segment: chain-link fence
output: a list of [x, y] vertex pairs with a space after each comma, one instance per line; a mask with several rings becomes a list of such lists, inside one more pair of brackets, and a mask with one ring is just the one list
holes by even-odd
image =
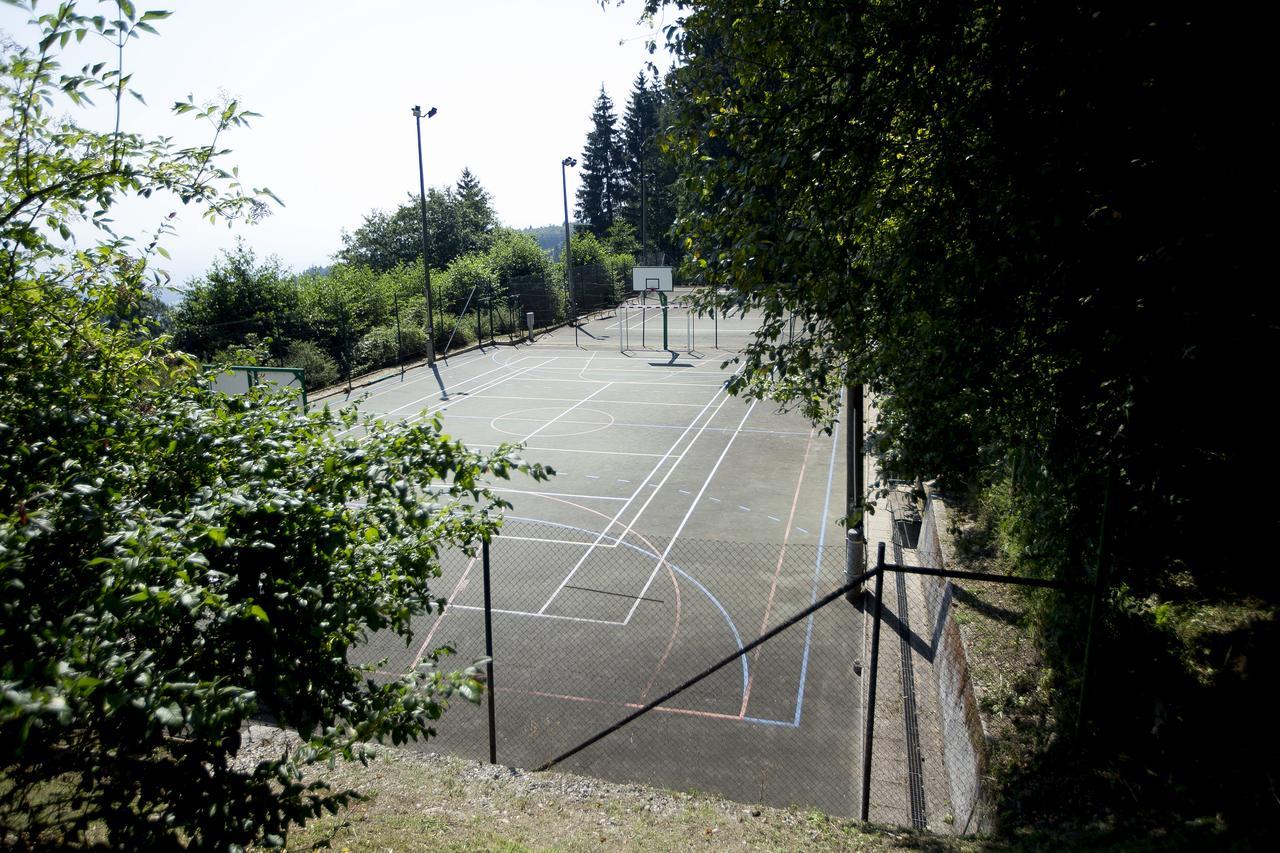
[[418, 616], [410, 643], [389, 635], [374, 636], [361, 650], [361, 659], [386, 675], [404, 673], [438, 647], [453, 648], [457, 665], [484, 658], [492, 648], [491, 706], [456, 702], [428, 749], [528, 768], [559, 768], [612, 780], [711, 792], [739, 801], [819, 809], [827, 813], [948, 833], [971, 834], [990, 827], [984, 784], [991, 727], [1035, 688], [1035, 660], [1016, 668], [1010, 655], [1035, 655], [1028, 630], [1035, 595], [1063, 584], [948, 569], [940, 565], [935, 531], [899, 525], [868, 573], [846, 580], [844, 548], [787, 543], [709, 541], [628, 535], [618, 538], [570, 526], [509, 519], [490, 547], [446, 554], [438, 587], [449, 603], [443, 612]]
[[[625, 294], [623, 288], [622, 270], [615, 274], [603, 265], [585, 265], [572, 269], [572, 283], [573, 297], [577, 315], [581, 317], [614, 308], [623, 301]], [[626, 270], [628, 277], [631, 270]]]
[[[544, 766], [728, 657], [730, 662], [619, 730], [560, 760], [559, 767], [608, 779], [714, 792], [744, 801], [820, 808], [839, 816], [854, 814], [860, 741], [857, 686], [862, 625], [859, 611], [841, 599], [797, 620], [786, 621], [843, 582], [843, 549], [793, 544], [721, 542], [630, 535], [620, 539], [562, 526], [509, 520], [489, 548], [496, 758], [501, 763], [534, 768]], [[436, 646], [451, 646], [460, 665], [485, 656], [484, 555], [446, 554], [439, 588], [450, 602], [444, 613], [419, 617], [411, 643], [386, 635], [374, 637], [362, 650], [362, 659], [388, 674], [405, 672]], [[456, 702], [429, 748], [485, 761], [490, 755], [487, 708]], [[785, 624], [767, 643], [739, 654], [752, 640]]]
[[869, 780], [860, 814], [864, 819], [945, 833], [972, 834], [992, 829], [992, 764], [1006, 759], [999, 753], [1003, 731], [1020, 717], [1037, 716], [1044, 725], [1050, 706], [1043, 666], [1033, 636], [1035, 610], [1050, 596], [1097, 594], [1091, 586], [956, 569], [950, 535], [938, 529], [939, 512], [927, 510], [922, 515], [901, 490], [886, 503], [891, 517], [892, 541], [882, 546], [883, 573], [872, 582], [863, 605], [868, 615], [864, 626], [871, 676], [863, 686], [867, 722], [864, 773]]

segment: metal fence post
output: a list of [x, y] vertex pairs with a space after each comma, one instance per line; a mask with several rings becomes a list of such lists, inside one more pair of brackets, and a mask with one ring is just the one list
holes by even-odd
[[486, 539], [482, 544], [483, 570], [483, 579], [486, 655], [488, 659], [486, 679], [486, 690], [488, 702], [489, 750], [489, 762], [496, 765], [496, 735], [495, 692], [493, 676], [493, 651], [491, 597], [490, 592], [490, 552], [489, 543]]
[[860, 818], [864, 822], [869, 819], [870, 782], [871, 776], [878, 663], [883, 584], [885, 557], [885, 542], [880, 542], [878, 546], [874, 594], [875, 604], [873, 613], [872, 642], [870, 657], [870, 680], [867, 705], [865, 712], [865, 727]]

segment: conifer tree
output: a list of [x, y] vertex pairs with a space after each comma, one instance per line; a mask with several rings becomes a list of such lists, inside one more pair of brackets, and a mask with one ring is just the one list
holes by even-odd
[[658, 164], [655, 139], [658, 128], [658, 103], [661, 95], [655, 83], [641, 71], [633, 82], [633, 87], [622, 122], [619, 145], [622, 155], [622, 163], [619, 172], [619, 209], [616, 214], [632, 227], [643, 249], [651, 248], [655, 234], [652, 205], [655, 186], [655, 170]]
[[583, 155], [581, 173], [582, 184], [577, 191], [576, 217], [596, 236], [603, 238], [613, 223], [618, 205], [620, 186], [619, 173], [623, 157], [619, 143], [613, 102], [602, 87], [594, 106], [592, 118], [593, 128], [588, 135]]
[[491, 205], [491, 195], [483, 187], [475, 175], [465, 168], [455, 186], [453, 215], [459, 254], [486, 249], [491, 244], [493, 230], [497, 227], [497, 219]]

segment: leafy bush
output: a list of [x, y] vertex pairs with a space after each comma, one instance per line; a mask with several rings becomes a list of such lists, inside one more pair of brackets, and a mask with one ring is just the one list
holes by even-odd
[[209, 359], [210, 363], [221, 365], [258, 365], [269, 366], [275, 363], [271, 355], [272, 339], [260, 339], [255, 333], [247, 333], [241, 341], [229, 345], [213, 354]]
[[401, 358], [408, 359], [425, 355], [427, 351], [427, 337], [422, 329], [411, 326], [403, 326], [397, 338], [397, 330], [391, 326], [381, 326], [373, 329], [362, 338], [356, 349], [358, 369], [367, 370], [398, 363]]
[[[470, 313], [477, 301], [483, 301], [499, 282], [485, 255], [474, 253], [459, 257], [450, 264], [445, 273], [449, 286], [446, 292], [446, 310], [456, 313], [461, 312], [465, 305]], [[468, 306], [468, 296], [473, 300]]]
[[438, 343], [438, 351], [443, 353], [447, 343], [452, 339], [452, 348], [464, 347], [475, 342], [475, 328], [473, 322], [468, 318], [460, 322], [458, 317], [452, 314], [445, 314], [443, 322], [436, 325], [436, 336]]
[[[77, 105], [88, 92], [124, 95], [126, 84], [114, 70], [86, 65], [81, 77], [59, 76], [56, 46], [111, 25], [123, 44], [160, 16], [120, 3], [118, 24], [82, 16], [67, 1], [38, 21], [40, 49], [5, 48], [0, 91], [7, 132], [0, 134], [0, 240], [8, 253], [0, 271], [0, 654], [0, 844], [22, 848], [96, 844], [129, 849], [282, 845], [290, 826], [343, 806], [355, 796], [302, 775], [330, 760], [360, 758], [362, 741], [425, 739], [455, 693], [474, 698], [479, 686], [472, 672], [441, 673], [433, 657], [410, 673], [377, 682], [348, 655], [369, 633], [386, 630], [408, 638], [412, 617], [442, 606], [431, 591], [441, 549], [472, 546], [494, 534], [503, 504], [483, 483], [521, 469], [540, 479], [545, 471], [514, 462], [507, 447], [477, 455], [442, 435], [438, 421], [365, 425], [361, 439], [339, 433], [359, 420], [355, 412], [299, 414], [290, 402], [266, 390], [229, 398], [207, 390], [194, 363], [151, 336], [140, 311], [151, 251], [111, 235], [71, 244], [69, 223], [111, 206], [116, 196], [172, 193], [214, 219], [260, 214], [264, 190], [248, 195], [222, 163], [222, 148], [179, 148], [129, 132], [97, 134], [60, 117], [63, 95]], [[232, 766], [246, 721], [260, 714], [296, 730], [303, 742], [246, 770]], [[246, 118], [234, 102], [202, 109], [183, 101], [175, 109], [209, 121], [222, 140]]]
[[289, 345], [284, 360], [284, 366], [300, 368], [305, 371], [305, 380], [307, 391], [334, 385], [339, 379], [339, 370], [336, 362], [313, 341], [294, 341]]
[[548, 255], [531, 235], [507, 229], [502, 229], [495, 234], [493, 244], [486, 254], [487, 261], [497, 280], [504, 283], [509, 281], [513, 278], [525, 276], [545, 276], [550, 263]]

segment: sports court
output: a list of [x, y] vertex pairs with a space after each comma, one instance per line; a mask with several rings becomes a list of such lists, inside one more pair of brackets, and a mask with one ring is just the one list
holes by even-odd
[[[722, 364], [751, 334], [751, 318], [709, 320], [668, 308], [668, 350], [661, 349], [661, 314], [650, 297], [643, 309], [635, 302], [520, 345], [490, 347], [410, 372], [367, 389], [360, 407], [389, 419], [441, 414], [447, 433], [478, 449], [519, 441], [525, 458], [552, 466], [557, 475], [542, 484], [525, 478], [499, 484], [498, 491], [513, 504], [502, 534], [491, 546], [491, 571], [499, 763], [533, 767], [568, 749], [773, 627], [843, 582], [843, 529], [834, 523], [844, 506], [842, 438], [815, 430], [801, 417], [727, 395]], [[855, 801], [858, 685], [852, 669], [861, 643], [861, 617], [850, 607], [829, 607], [567, 762], [564, 769], [670, 787], [714, 791], [742, 800], [821, 807], [835, 814], [850, 814]], [[421, 617], [412, 642], [374, 637], [367, 652], [390, 672], [404, 672], [436, 645], [453, 645], [456, 666], [484, 655], [480, 560], [452, 553], [435, 590], [450, 601], [445, 613]], [[486, 711], [457, 701], [426, 749], [487, 757]]]

